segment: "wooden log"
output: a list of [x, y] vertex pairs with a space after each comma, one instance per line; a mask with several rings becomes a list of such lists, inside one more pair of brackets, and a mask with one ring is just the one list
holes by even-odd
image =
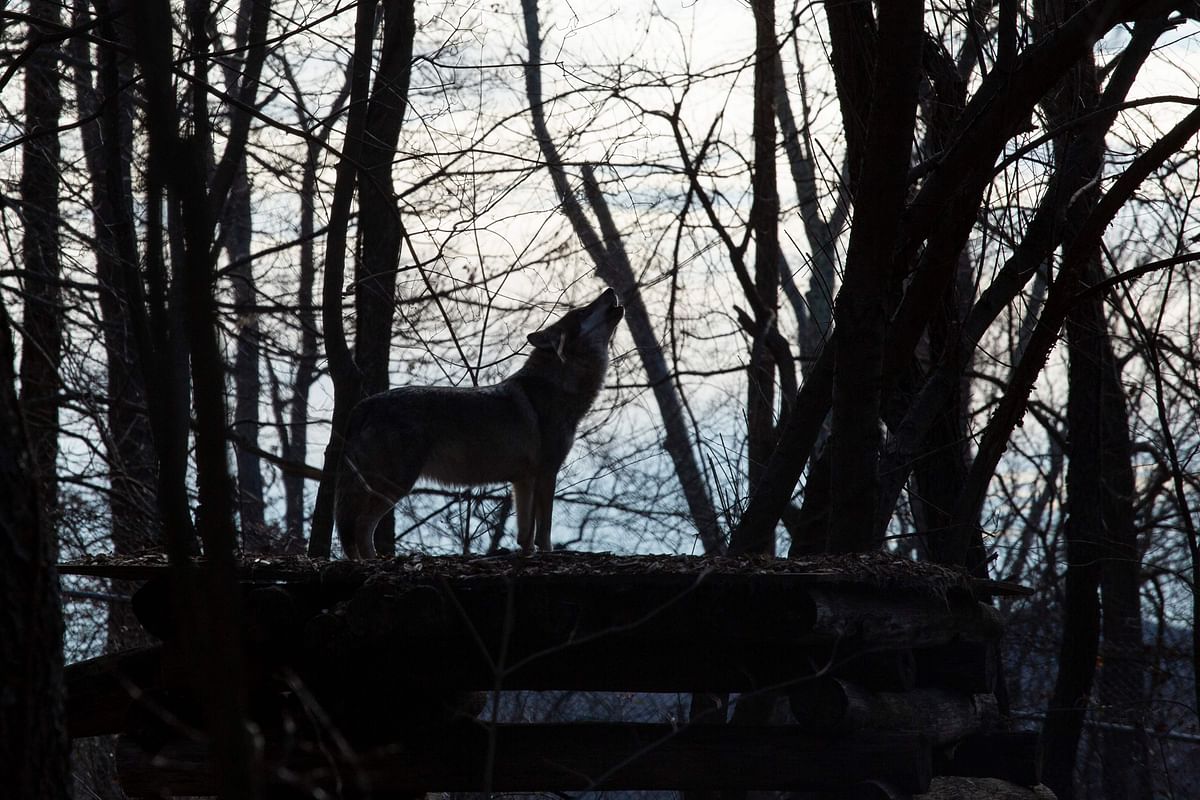
[[972, 778], [953, 776], [938, 776], [933, 779], [928, 792], [915, 796], [913, 800], [1055, 800], [1055, 795], [1049, 788], [1041, 784], [1030, 787], [1019, 785], [995, 778]]
[[941, 688], [973, 693], [994, 693], [999, 670], [999, 649], [996, 642], [976, 642], [955, 641], [946, 644], [925, 648], [915, 651], [917, 682], [920, 686]]
[[916, 596], [896, 597], [883, 592], [864, 590], [858, 587], [813, 586], [810, 592], [816, 615], [811, 634], [816, 638], [861, 640], [878, 649], [893, 649], [927, 647], [954, 641], [989, 641], [998, 639], [1003, 630], [1003, 622], [995, 609], [985, 604], [959, 599]]
[[764, 575], [750, 582], [743, 576], [657, 576], [652, 585], [576, 576], [523, 580], [477, 579], [467, 582], [418, 582], [382, 575], [368, 580], [342, 608], [307, 620], [301, 663], [313, 663], [336, 684], [351, 680], [336, 673], [352, 671], [353, 679], [379, 686], [396, 678], [408, 683], [475, 690], [499, 688], [725, 692], [784, 686], [820, 671], [823, 657], [835, 643], [839, 651], [896, 650], [962, 639], [989, 639], [999, 630], [993, 611], [971, 600], [951, 601], [920, 597], [891, 597], [854, 588], [823, 587], [818, 590], [786, 576]]
[[1041, 755], [1040, 734], [1035, 731], [1022, 732], [995, 732], [972, 735], [960, 742], [947, 754], [938, 753], [935, 759], [935, 773], [941, 775], [984, 778], [997, 778], [1023, 786], [1034, 786], [1041, 783]]
[[137, 696], [158, 682], [161, 668], [161, 648], [155, 644], [119, 653], [111, 654], [69, 665], [65, 669], [67, 731], [71, 739], [115, 733], [122, 730]]
[[908, 648], [893, 650], [870, 650], [842, 655], [840, 647], [831, 660], [831, 674], [874, 691], [906, 692], [916, 688], [918, 675], [916, 658], [912, 649]]
[[845, 680], [823, 677], [799, 684], [791, 690], [789, 699], [796, 724], [811, 731], [844, 733], [867, 730], [920, 732], [937, 745], [952, 743], [992, 726], [998, 717], [996, 701], [993, 695], [973, 695], [936, 689], [917, 689], [906, 693], [871, 692]]
[[905, 792], [884, 781], [872, 780], [862, 782], [846, 788], [813, 792], [803, 792], [793, 793], [789, 796], [789, 800], [911, 800], [915, 796], [910, 792]]
[[467, 628], [490, 645], [508, 629], [524, 638], [554, 645], [596, 636], [625, 634], [650, 640], [677, 641], [698, 638], [735, 642], [791, 641], [807, 644], [865, 642], [877, 650], [930, 646], [956, 640], [982, 641], [997, 638], [1002, 628], [996, 611], [964, 596], [940, 598], [885, 593], [856, 586], [813, 585], [790, 575], [660, 575], [646, 576], [532, 575], [519, 579], [486, 577], [456, 582], [380, 574], [367, 580], [348, 602], [344, 614], [353, 631], [366, 635], [440, 639], [447, 635], [447, 628]]
[[[263, 773], [266, 784], [279, 783], [284, 767], [293, 785], [330, 789], [340, 781], [370, 786], [373, 792], [478, 791], [696, 790], [703, 789], [821, 790], [849, 787], [869, 779], [883, 780], [907, 792], [924, 791], [930, 782], [930, 744], [917, 734], [867, 735], [834, 739], [814, 737], [787, 726], [694, 726], [599, 724], [468, 726], [431, 736], [416, 745], [380, 749], [330, 763], [329, 754], [291, 747], [284, 763], [269, 745]], [[203, 744], [178, 739], [151, 755], [127, 737], [120, 738], [117, 753], [118, 771], [124, 791], [131, 795], [171, 796], [211, 794], [214, 790]]]

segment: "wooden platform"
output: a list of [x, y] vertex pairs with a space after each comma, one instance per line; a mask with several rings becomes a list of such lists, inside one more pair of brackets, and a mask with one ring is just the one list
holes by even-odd
[[[881, 780], [903, 793], [923, 791], [938, 765], [953, 764], [954, 745], [991, 732], [996, 720], [993, 690], [1000, 619], [980, 598], [1021, 590], [1008, 584], [974, 581], [960, 572], [877, 554], [792, 560], [557, 554], [532, 558], [397, 558], [369, 564], [301, 559], [244, 559], [240, 564], [244, 640], [257, 719], [266, 739], [269, 775], [297, 775], [326, 788], [344, 780], [347, 769], [379, 791], [712, 788], [827, 790]], [[179, 734], [197, 716], [171, 613], [171, 572], [159, 555], [64, 564], [63, 573], [146, 581], [133, 600], [138, 619], [162, 643], [68, 667], [68, 715], [72, 736], [121, 733], [121, 779], [129, 792], [198, 794], [208, 790], [204, 746]], [[711, 725], [487, 725], [471, 721], [471, 691], [558, 689], [660, 692], [765, 693], [791, 698], [792, 724], [759, 729]], [[1036, 771], [1036, 740], [1012, 739], [1012, 759], [981, 771], [1028, 782]], [[327, 743], [332, 733], [348, 750], [331, 755]]]

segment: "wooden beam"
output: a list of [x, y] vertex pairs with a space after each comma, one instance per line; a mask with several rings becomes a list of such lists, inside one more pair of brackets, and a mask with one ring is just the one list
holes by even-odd
[[[263, 771], [266, 784], [330, 789], [338, 784], [369, 786], [372, 792], [481, 791], [544, 791], [713, 789], [818, 790], [846, 788], [867, 780], [882, 780], [907, 792], [925, 791], [931, 779], [931, 745], [915, 734], [869, 735], [837, 738], [815, 737], [785, 726], [690, 726], [573, 723], [538, 725], [471, 725], [424, 738], [419, 744], [391, 747], [330, 761], [327, 754], [294, 747], [285, 762], [269, 752]], [[120, 738], [117, 751], [118, 771], [124, 791], [131, 795], [175, 796], [212, 794], [215, 786], [208, 771], [205, 746], [191, 741], [177, 740], [151, 755], [127, 737]]]

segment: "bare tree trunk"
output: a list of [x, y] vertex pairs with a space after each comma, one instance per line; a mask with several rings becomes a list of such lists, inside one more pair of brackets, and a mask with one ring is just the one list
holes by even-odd
[[[174, 230], [182, 236], [182, 261], [176, 261], [171, 290], [174, 311], [182, 318], [192, 373], [198, 495], [197, 523], [205, 544], [205, 563], [198, 569], [175, 536], [168, 536], [168, 553], [176, 582], [173, 595], [194, 688], [206, 716], [215, 773], [223, 796], [252, 798], [258, 794], [260, 778], [256, 747], [247, 724], [245, 674], [240, 640], [232, 634], [240, 614], [234, 573], [236, 538], [233, 520], [233, 485], [228, 471], [224, 365], [217, 338], [212, 251], [216, 208], [225, 202], [245, 145], [249, 116], [235, 113], [229, 128], [229, 144], [214, 173], [209, 193], [208, 43], [209, 6], [201, 0], [187, 5], [188, 48], [195, 74], [190, 84], [191, 138], [180, 139], [178, 102], [171, 82], [171, 12], [169, 2], [142, 4], [134, 16], [135, 48], [144, 80], [149, 148], [148, 168], [151, 179], [166, 187], [180, 224]], [[250, 55], [239, 92], [243, 101], [253, 102], [264, 50], [262, 45], [270, 4], [257, 3], [252, 37], [258, 49]]]
[[[984, 79], [950, 138], [956, 144], [946, 151], [909, 205], [902, 238], [883, 259], [910, 268], [922, 243], [926, 244], [890, 327], [886, 348], [889, 371], [908, 363], [938, 299], [952, 279], [959, 255], [973, 228], [983, 194], [993, 179], [996, 159], [1011, 136], [1027, 123], [1028, 115], [1056, 79], [1109, 28], [1138, 9], [1137, 0], [1122, 0], [1113, 3], [1093, 4], [1024, 51], [1008, 70], [992, 70]], [[836, 329], [796, 396], [763, 479], [756, 487], [738, 526], [752, 529], [778, 524], [809, 459], [830, 405], [835, 355], [845, 337]], [[1175, 146], [1188, 124], [1167, 133], [1170, 146]], [[988, 442], [988, 460], [1003, 442], [996, 433], [996, 441]], [[1007, 410], [1001, 426], [1009, 429], [1011, 411]], [[1147, 157], [1157, 159], [1166, 142]], [[978, 464], [975, 473], [995, 467]], [[826, 11], [835, 11], [840, 4], [831, 3]], [[972, 507], [973, 496], [960, 504]], [[1014, 397], [1009, 403], [1014, 407], [1021, 402]], [[861, 215], [856, 221], [855, 230], [860, 229]], [[968, 492], [974, 486], [969, 475]]]
[[[304, 464], [307, 458], [309, 420], [308, 415], [309, 393], [317, 377], [318, 332], [314, 294], [316, 275], [315, 248], [315, 209], [321, 153], [333, 130], [333, 126], [349, 94], [351, 76], [349, 72], [332, 106], [335, 111], [315, 126], [304, 101], [304, 93], [289, 64], [284, 61], [283, 68], [297, 102], [298, 125], [313, 134], [307, 143], [299, 198], [300, 210], [299, 229], [300, 247], [297, 304], [297, 320], [300, 340], [290, 397], [285, 404], [288, 408], [283, 455], [286, 460], [294, 464]], [[285, 548], [299, 548], [305, 540], [305, 477], [297, 471], [285, 470], [282, 477], [285, 494]]]
[[[913, 476], [908, 496], [930, 560], [940, 563], [972, 568], [981, 577], [987, 577], [981, 536], [976, 532], [965, 538], [953, 535], [953, 508], [964, 484], [970, 462], [966, 418], [970, 381], [966, 375], [971, 356], [950, 353], [961, 344], [961, 323], [973, 297], [973, 264], [965, 252], [959, 254], [955, 280], [948, 285], [940, 301], [940, 312], [931, 316], [926, 336], [931, 361], [943, 353], [964, 367], [943, 406], [938, 410], [913, 465]], [[936, 42], [925, 41], [923, 61], [933, 91], [923, 101], [923, 115], [926, 121], [925, 152], [940, 153], [950, 144], [948, 137], [966, 105], [966, 84], [956, 68], [953, 56]], [[882, 490], [877, 515], [877, 534], [881, 538], [895, 510], [896, 494]], [[894, 430], [912, 401], [908, 393], [892, 391], [893, 406], [899, 406], [887, 421]], [[920, 383], [926, 380], [932, 367], [926, 359], [914, 358], [913, 371], [919, 374]], [[888, 476], [881, 474], [886, 458], [880, 465], [881, 486], [888, 486]]]
[[[770, 345], [771, 337], [777, 335], [779, 277], [779, 199], [776, 181], [776, 130], [775, 123], [777, 88], [780, 84], [778, 44], [776, 39], [774, 0], [756, 0], [751, 4], [755, 21], [755, 45], [753, 133], [755, 156], [752, 184], [754, 200], [750, 214], [755, 244], [754, 304], [753, 339], [747, 373], [748, 484], [753, 487], [760, 479], [772, 452], [776, 436], [775, 421], [775, 358]], [[775, 529], [760, 529], [754, 531], [744, 530], [730, 541], [730, 552], [775, 554]]]
[[[240, 522], [242, 547], [249, 552], [266, 552], [271, 544], [266, 527], [264, 489], [261, 459], [258, 453], [258, 435], [261, 425], [260, 402], [262, 386], [261, 373], [261, 333], [256, 305], [258, 301], [251, 254], [252, 227], [251, 194], [244, 148], [235, 148], [238, 152], [226, 152], [224, 168], [229, 174], [228, 201], [216, 205], [221, 228], [220, 241], [229, 256], [235, 318], [235, 349], [233, 375], [235, 399], [233, 429], [235, 437], [238, 518]], [[248, 50], [253, 37], [262, 35], [261, 29], [256, 29], [256, 11], [270, 4], [252, 0], [240, 0], [231, 51], [221, 61], [226, 94], [246, 100], [247, 94], [241, 76], [245, 71], [248, 85], [253, 83], [253, 67], [247, 69], [255, 60]], [[214, 185], [215, 191], [222, 191], [222, 186]], [[211, 143], [201, 142], [208, 149]]]
[[264, 491], [261, 460], [257, 454], [262, 382], [260, 370], [260, 327], [256, 307], [257, 301], [253, 265], [250, 259], [252, 230], [250, 189], [243, 161], [235, 176], [224, 212], [222, 239], [230, 260], [235, 266], [229, 272], [233, 288], [236, 339], [233, 372], [235, 398], [233, 427], [236, 443], [238, 517], [240, 521], [242, 546], [248, 552], [266, 552], [270, 544], [266, 529]]
[[[120, 92], [102, 101], [87, 65], [92, 62], [85, 37], [75, 37], [70, 44], [75, 65], [76, 92], [82, 118], [95, 118], [80, 128], [90, 180], [99, 302], [106, 355], [108, 401], [104, 437], [106, 465], [110, 476], [110, 534], [115, 554], [132, 554], [160, 544], [157, 490], [158, 470], [149, 418], [143, 371], [136, 346], [131, 305], [133, 296], [126, 285], [127, 274], [136, 271], [137, 256], [132, 234], [132, 183], [130, 171], [132, 152], [132, 103], [128, 92]], [[105, 649], [112, 652], [148, 642], [128, 603], [109, 603]], [[115, 47], [100, 43], [96, 59], [103, 82], [118, 85], [121, 67]], [[90, 17], [87, 0], [75, 0], [73, 14], [76, 27]], [[130, 596], [136, 586], [131, 582], [113, 580], [110, 587], [114, 595]], [[126, 82], [132, 75], [132, 62], [125, 60]], [[110, 188], [120, 186], [121, 194], [114, 196]]]
[[599, 233], [589, 220], [570, 185], [561, 157], [546, 125], [541, 86], [541, 38], [536, 0], [522, 0], [522, 5], [529, 57], [525, 66], [526, 87], [532, 125], [564, 213], [596, 267], [597, 275], [615, 290], [626, 308], [625, 318], [656, 400], [665, 431], [664, 448], [672, 460], [691, 515], [706, 553], [721, 553], [725, 550], [724, 536], [693, 449], [683, 408], [662, 349], [655, 335], [632, 268], [611, 215], [590, 168], [584, 170], [584, 189], [600, 227]]
[[330, 557], [332, 536], [334, 488], [343, 450], [343, 436], [351, 409], [362, 395], [362, 378], [348, 346], [343, 319], [342, 297], [345, 274], [346, 233], [354, 191], [357, 168], [362, 152], [370, 79], [376, 3], [372, 0], [359, 3], [356, 14], [353, 52], [351, 62], [350, 98], [342, 154], [338, 164], [329, 220], [322, 302], [322, 314], [326, 353], [334, 389], [334, 408], [329, 440], [325, 452], [323, 473], [315, 502], [308, 552], [311, 557]]
[[[6, 688], [0, 707], [0, 771], [6, 785], [20, 797], [68, 798], [68, 781], [62, 661], [63, 626], [56, 570], [57, 465], [62, 317], [58, 229], [59, 153], [58, 124], [62, 106], [58, 70], [62, 68], [57, 47], [46, 41], [38, 46], [25, 66], [26, 140], [22, 149], [21, 203], [24, 222], [25, 298], [23, 353], [20, 366], [21, 398], [17, 400], [13, 370], [14, 349], [7, 310], [0, 306], [0, 496], [6, 498], [0, 505], [0, 610], [0, 669]], [[49, 34], [59, 25], [61, 3], [35, 0], [28, 6], [31, 20], [46, 21]], [[31, 22], [29, 34], [32, 43], [44, 34], [37, 22]]]
[[883, 362], [888, 291], [893, 290], [891, 268], [906, 191], [921, 62], [920, 58], [923, 29], [923, 4], [916, 2], [881, 4], [879, 14], [879, 48], [876, 63], [888, 65], [875, 71], [865, 152], [855, 194], [855, 218], [848, 251], [844, 283], [834, 312], [840, 334], [832, 393], [831, 460], [831, 545], [838, 550], [871, 550], [881, 544], [873, 530], [878, 487], [877, 468], [880, 437]]
[[[300, 343], [292, 389], [287, 429], [288, 433], [284, 458], [296, 463], [305, 463], [308, 443], [308, 398], [316, 376], [317, 344], [316, 316], [313, 301], [315, 280], [314, 233], [315, 199], [319, 150], [315, 144], [309, 144], [304, 165], [300, 197], [300, 229], [301, 247], [299, 263], [298, 316]], [[285, 496], [285, 534], [288, 542], [304, 542], [304, 514], [305, 481], [302, 475], [285, 470], [283, 477]]]
[[63, 678], [63, 627], [56, 569], [57, 543], [51, 518], [41, 511], [40, 486], [15, 389], [14, 349], [7, 310], [0, 303], [0, 496], [7, 498], [0, 506], [0, 642], [0, 674], [4, 675], [5, 695], [0, 704], [0, 769], [6, 789], [14, 797], [65, 800], [69, 797]]
[[[359, 236], [361, 257], [357, 264], [355, 284], [356, 324], [354, 354], [362, 380], [362, 395], [366, 396], [387, 390], [400, 249], [405, 234], [392, 181], [392, 166], [406, 109], [411, 70], [415, 25], [413, 0], [387, 0], [383, 1], [384, 26], [379, 65], [368, 105], [358, 182], [359, 192]], [[374, 536], [376, 553], [389, 556], [395, 552], [394, 515], [390, 512], [377, 526]]]
[[[1110, 800], [1151, 796], [1148, 743], [1143, 728], [1143, 714], [1148, 699], [1146, 683], [1149, 667], [1144, 649], [1140, 595], [1141, 563], [1137, 540], [1134, 502], [1136, 498], [1128, 417], [1119, 365], [1113, 352], [1102, 295], [1094, 294], [1080, 301], [1071, 311], [1067, 327], [1070, 358], [1086, 362], [1083, 384], [1069, 384], [1068, 419], [1089, 415], [1096, 417], [1097, 440], [1077, 439], [1072, 423], [1070, 465], [1078, 465], [1089, 484], [1085, 500], [1099, 500], [1100, 525], [1094, 529], [1100, 558], [1100, 587], [1102, 607], [1102, 640], [1100, 654], [1103, 664], [1099, 677], [1098, 696], [1105, 721], [1116, 724], [1100, 731], [1104, 794]], [[1092, 285], [1104, 279], [1098, 256], [1084, 281]], [[1072, 415], [1074, 405], [1083, 406]]]
[[[1100, 704], [1109, 712], [1105, 719], [1118, 725], [1101, 731], [1104, 792], [1110, 800], [1151, 795], [1145, 738], [1137, 736], [1138, 714], [1146, 699], [1139, 587], [1140, 562], [1135, 529], [1134, 482], [1128, 417], [1120, 375], [1109, 334], [1102, 295], [1090, 294], [1077, 300], [1067, 309], [1069, 454], [1065, 534], [1067, 539], [1068, 569], [1058, 675], [1045, 722], [1047, 783], [1061, 799], [1074, 796], [1073, 775], [1083, 720], [1089, 706], [1098, 653], [1104, 657], [1099, 682]], [[1100, 78], [1093, 55], [1087, 54], [1045, 103], [1052, 125], [1061, 126], [1093, 112], [1101, 103]], [[1092, 185], [1080, 191], [1066, 212], [1067, 247], [1100, 199], [1099, 187]], [[1092, 286], [1104, 279], [1098, 244], [1083, 269], [1083, 284]], [[1059, 19], [1080, 10], [1075, 0], [1064, 0], [1038, 8], [1045, 18]], [[1088, 157], [1091, 175], [1099, 172], [1104, 157], [1103, 143], [1096, 142]], [[1063, 160], [1066, 143], [1060, 137], [1055, 154]], [[1146, 28], [1129, 49], [1136, 51]], [[1103, 609], [1095, 593], [1100, 590]]]
[[[58, 510], [57, 468], [61, 379], [59, 372], [63, 338], [58, 191], [60, 145], [57, 130], [62, 107], [59, 72], [61, 66], [58, 47], [51, 40], [38, 46], [26, 64], [24, 94], [26, 136], [22, 146], [22, 172], [20, 181], [21, 213], [23, 221], [24, 292], [23, 343], [20, 370], [20, 400], [28, 431], [35, 477], [38, 485], [43, 520], [50, 530], [55, 530]], [[61, 23], [60, 3], [41, 0], [30, 3], [30, 18], [47, 22], [47, 33]], [[38, 23], [31, 23], [29, 37], [35, 42], [43, 33]]]

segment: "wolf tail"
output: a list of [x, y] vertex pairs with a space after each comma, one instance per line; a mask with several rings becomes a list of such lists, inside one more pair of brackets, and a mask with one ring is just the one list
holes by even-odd
[[348, 475], [343, 461], [339, 466], [335, 485], [334, 508], [335, 525], [339, 541], [346, 556], [351, 559], [358, 558], [353, 534], [354, 524], [354, 514], [351, 500], [348, 496], [347, 483], [354, 478]]

